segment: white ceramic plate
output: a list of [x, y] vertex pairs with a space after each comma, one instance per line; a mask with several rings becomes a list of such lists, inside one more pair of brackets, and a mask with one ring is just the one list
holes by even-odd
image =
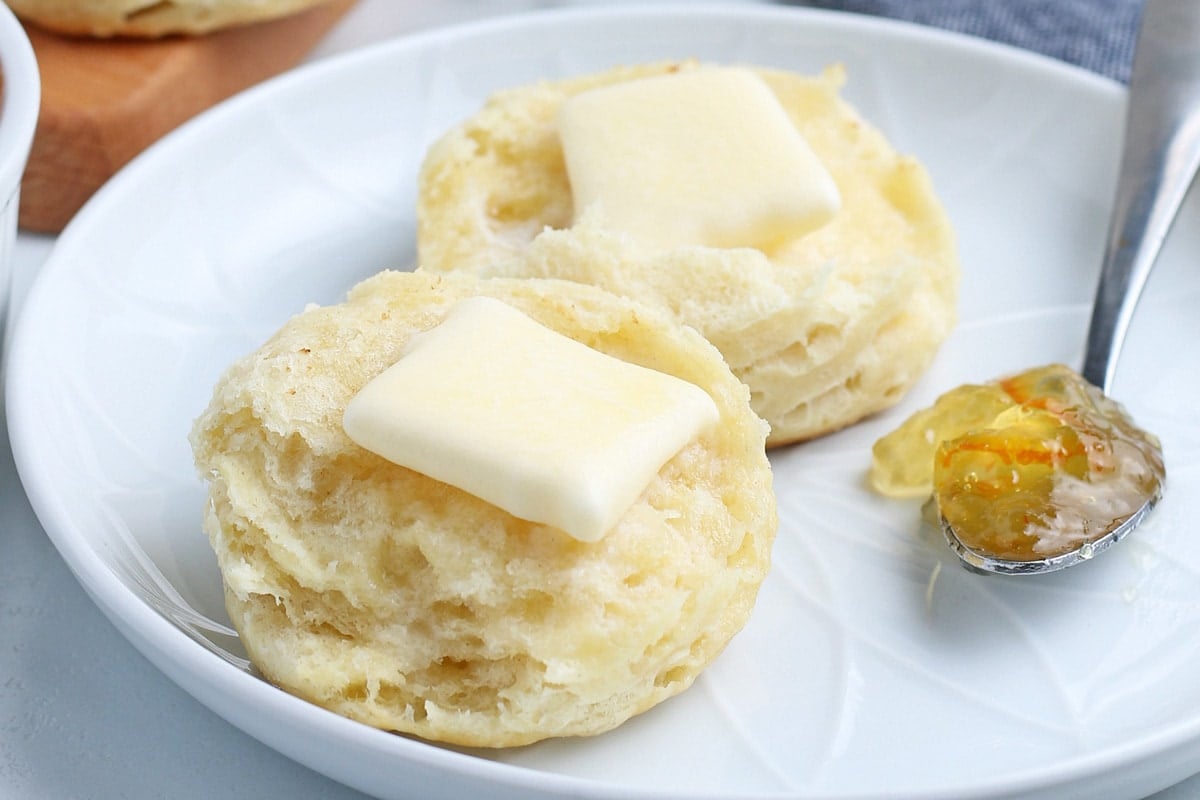
[[[1135, 537], [1083, 568], [1039, 579], [991, 579], [966, 574], [918, 521], [918, 506], [875, 498], [862, 485], [871, 441], [949, 386], [1055, 360], [1078, 362], [1114, 177], [1124, 95], [1115, 84], [1045, 60], [964, 38], [852, 16], [771, 9], [676, 9], [587, 11], [503, 20], [394, 42], [297, 72], [233, 100], [169, 137], [113, 180], [65, 232], [30, 295], [12, 344], [8, 391], [9, 424], [19, 471], [40, 519], [80, 581], [129, 640], [187, 691], [249, 733], [318, 771], [382, 797], [988, 797], [1010, 794], [1137, 797], [1200, 769], [1200, 536], [1200, 427], [1196, 423], [1200, 290], [1198, 209], [1190, 202], [1139, 311], [1115, 392], [1165, 443], [1170, 474], [1167, 499]], [[814, 71], [834, 60], [848, 65], [847, 97], [900, 147], [926, 162], [962, 237], [962, 321], [927, 376], [899, 409], [834, 436], [774, 455], [782, 522], [772, 571], [750, 624], [690, 691], [602, 737], [489, 753], [448, 750], [359, 726], [286, 695], [242, 670], [238, 644], [227, 632], [217, 570], [199, 525], [203, 494], [184, 438], [220, 371], [309, 301], [335, 302], [352, 283], [385, 266], [408, 266], [413, 259], [415, 174], [427, 144], [497, 88], [634, 61], [689, 56]]]

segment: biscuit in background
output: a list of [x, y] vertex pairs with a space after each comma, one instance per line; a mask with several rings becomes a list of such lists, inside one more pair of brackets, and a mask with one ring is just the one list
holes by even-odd
[[546, 81], [498, 92], [473, 116], [443, 136], [428, 152], [420, 176], [418, 211], [419, 264], [428, 271], [559, 278], [596, 285], [646, 303], [666, 307], [716, 345], [734, 371], [750, 388], [754, 408], [772, 426], [768, 445], [781, 445], [834, 431], [897, 402], [926, 369], [956, 320], [959, 267], [954, 233], [925, 170], [914, 158], [899, 154], [838, 95], [845, 76], [836, 66], [813, 78], [777, 70], [756, 69], [836, 181], [843, 205], [832, 221], [769, 257], [759, 250], [688, 247], [650, 253], [628, 237], [589, 224], [587, 215], [573, 227], [572, 197], [556, 127], [557, 111], [568, 97], [592, 88], [699, 66], [694, 63], [663, 63], [619, 68], [565, 80]]
[[22, 0], [21, 0], [5, 0], [11, 9], [22, 20], [59, 33], [81, 36], [108, 37], [121, 36], [151, 38], [175, 34], [205, 34], [219, 29], [282, 17], [319, 4], [328, 0]]

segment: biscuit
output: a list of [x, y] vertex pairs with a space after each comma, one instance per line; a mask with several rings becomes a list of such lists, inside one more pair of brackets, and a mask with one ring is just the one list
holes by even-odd
[[427, 153], [420, 176], [418, 211], [419, 263], [428, 271], [562, 278], [591, 284], [668, 309], [715, 344], [737, 376], [750, 387], [754, 409], [771, 425], [770, 447], [831, 432], [896, 403], [925, 370], [955, 322], [959, 266], [954, 233], [925, 169], [914, 158], [899, 154], [839, 96], [845, 73], [835, 66], [812, 78], [775, 70], [757, 69], [838, 184], [843, 206], [831, 222], [769, 256], [757, 250], [689, 247], [650, 252], [629, 238], [597, 227], [586, 215], [573, 226], [572, 197], [554, 121], [564, 99], [590, 88], [698, 65], [671, 63], [619, 68], [597, 74], [516, 88], [495, 94], [480, 111], [437, 141]]
[[[197, 463], [211, 490], [204, 523], [222, 570], [228, 611], [255, 666], [273, 683], [303, 698], [372, 726], [463, 746], [515, 746], [548, 737], [599, 734], [686, 688], [746, 622], [767, 567], [777, 521], [763, 422], [749, 409], [747, 392], [707, 341], [669, 316], [590, 286], [567, 282], [385, 272], [356, 286], [342, 305], [308, 309], [287, 322], [269, 342], [227, 370], [190, 435]], [[354, 446], [341, 428], [343, 409], [360, 387], [399, 358], [410, 336], [434, 326], [457, 299], [478, 294], [499, 298], [551, 328], [611, 355], [681, 377], [708, 391], [720, 411], [720, 421], [668, 462], [618, 524], [598, 542], [587, 545], [555, 529], [518, 519], [476, 498]]]
[[158, 0], [8, 0], [8, 4], [20, 19], [53, 31], [71, 35], [103, 37], [123, 36], [153, 38], [174, 34], [204, 34], [223, 28], [282, 17], [316, 5], [327, 0], [169, 0], [165, 2]]

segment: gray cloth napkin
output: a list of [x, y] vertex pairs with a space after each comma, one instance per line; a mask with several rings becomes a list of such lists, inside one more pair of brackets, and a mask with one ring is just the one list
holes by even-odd
[[810, 0], [804, 5], [884, 16], [938, 27], [1010, 44], [1069, 62], [1123, 82], [1128, 80], [1143, 0]]

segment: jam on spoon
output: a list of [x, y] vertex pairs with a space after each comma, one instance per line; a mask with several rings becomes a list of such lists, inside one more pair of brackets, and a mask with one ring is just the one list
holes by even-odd
[[1063, 557], [1087, 559], [1114, 530], [1143, 514], [1161, 495], [1165, 471], [1158, 439], [1137, 427], [1122, 407], [1067, 366], [1054, 363], [991, 383], [963, 385], [941, 396], [931, 408], [918, 412], [874, 445], [870, 479], [875, 489], [892, 496], [932, 496], [944, 525], [953, 529], [968, 565], [987, 569], [989, 564], [1013, 565], [993, 571], [1022, 572], [1027, 564], [1039, 572]]
[[982, 386], [965, 386], [944, 395], [932, 409], [920, 412], [875, 446], [871, 482], [888, 494], [933, 494], [934, 507], [949, 544], [969, 569], [1022, 575], [1056, 570], [1085, 561], [1129, 533], [1160, 499], [1166, 474], [1158, 439], [1138, 428], [1118, 404], [1109, 399], [1117, 358], [1137, 300], [1200, 164], [1200, 3], [1149, 0], [1144, 4], [1127, 101], [1124, 147], [1106, 250], [1087, 337], [1082, 374], [1056, 364]]

